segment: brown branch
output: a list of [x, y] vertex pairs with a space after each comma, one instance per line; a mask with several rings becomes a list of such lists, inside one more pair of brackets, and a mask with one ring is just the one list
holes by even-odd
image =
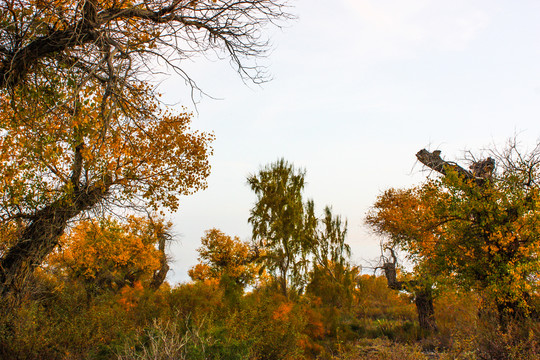
[[[20, 34], [21, 30], [16, 27], [22, 21], [11, 15], [16, 28], [1, 28], [5, 43], [11, 40], [11, 47], [1, 43], [0, 78], [0, 88], [11, 88], [15, 86], [30, 73], [40, 61], [48, 58], [53, 61], [58, 61], [69, 52], [90, 43], [108, 41], [121, 51], [123, 57], [130, 57], [123, 49], [133, 35], [133, 30], [128, 31], [122, 27], [129, 20], [135, 20], [136, 25], [144, 27], [155, 25], [161, 30], [165, 30], [165, 35], [156, 37], [154, 41], [181, 54], [190, 51], [205, 51], [210, 49], [219, 48], [227, 53], [238, 67], [240, 72], [255, 81], [260, 74], [257, 67], [247, 67], [242, 64], [239, 55], [247, 57], [261, 55], [269, 44], [259, 36], [258, 29], [267, 23], [275, 25], [278, 19], [288, 19], [294, 17], [282, 11], [285, 6], [276, 0], [237, 0], [226, 3], [209, 4], [208, 6], [194, 7], [190, 1], [175, 0], [166, 6], [161, 2], [144, 1], [146, 7], [134, 6], [127, 8], [99, 8], [99, 3], [95, 0], [84, 0], [80, 12], [72, 14], [74, 19], [62, 18], [62, 28], [58, 29], [55, 24], [37, 23], [41, 35]], [[182, 50], [177, 43], [179, 38], [188, 42], [187, 50]], [[144, 55], [147, 49], [135, 49], [136, 55]], [[202, 29], [206, 34], [199, 36], [196, 31]], [[85, 55], [96, 55], [87, 51]], [[184, 34], [179, 33], [183, 28]], [[117, 41], [121, 44], [112, 44]], [[252, 69], [256, 74], [251, 74]]]
[[166, 230], [162, 229], [158, 229], [158, 250], [160, 254], [160, 268], [154, 272], [150, 285], [151, 289], [157, 290], [165, 280], [167, 274], [170, 268], [167, 258], [165, 250], [167, 242], [171, 241], [171, 236]]
[[87, 0], [84, 5], [83, 18], [71, 28], [62, 30], [56, 30], [46, 35], [38, 37], [24, 47], [13, 52], [8, 52], [0, 65], [0, 88], [7, 87], [12, 87], [18, 84], [21, 80], [39, 60], [57, 53], [61, 53], [71, 48], [99, 40], [99, 27], [113, 20], [124, 19], [139, 19], [150, 20], [156, 23], [165, 23], [173, 21], [180, 21], [187, 25], [201, 27], [205, 25], [199, 22], [186, 20], [180, 16], [166, 17], [167, 13], [172, 11], [176, 8], [172, 6], [155, 12], [148, 10], [136, 8], [122, 9], [110, 9], [97, 13], [95, 1]]
[[452, 162], [448, 162], [444, 160], [440, 157], [441, 151], [437, 150], [430, 152], [425, 149], [421, 149], [416, 155], [417, 159], [423, 164], [429, 168], [443, 175], [447, 174], [448, 169], [455, 171], [460, 175], [466, 177], [464, 178], [472, 179], [474, 178], [473, 174], [460, 166]]
[[82, 171], [83, 161], [82, 151], [84, 147], [84, 143], [82, 142], [75, 147], [74, 159], [72, 167], [72, 174], [70, 180], [71, 184], [72, 184], [74, 189], [78, 191], [80, 184], [80, 179]]
[[445, 176], [446, 176], [449, 170], [454, 171], [460, 176], [466, 179], [475, 180], [478, 185], [483, 185], [488, 180], [492, 178], [495, 167], [495, 160], [490, 157], [480, 161], [474, 161], [470, 167], [471, 171], [467, 170], [455, 163], [443, 160], [440, 155], [442, 151], [436, 150], [430, 153], [427, 149], [422, 149], [416, 154], [417, 160], [429, 168]]
[[39, 60], [56, 53], [62, 52], [70, 48], [97, 40], [97, 34], [89, 28], [85, 31], [81, 29], [83, 22], [81, 23], [73, 29], [61, 30], [54, 31], [50, 34], [39, 37], [32, 41], [26, 46], [9, 56], [5, 57], [0, 66], [0, 88], [7, 87], [12, 87], [19, 83], [20, 81]]

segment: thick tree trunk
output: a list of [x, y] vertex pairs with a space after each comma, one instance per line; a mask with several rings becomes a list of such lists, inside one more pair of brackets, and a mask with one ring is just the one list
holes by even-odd
[[90, 187], [84, 187], [76, 191], [67, 199], [61, 199], [36, 212], [30, 222], [23, 231], [15, 245], [10, 248], [0, 260], [0, 297], [5, 297], [11, 293], [17, 294], [23, 289], [25, 281], [35, 268], [41, 264], [45, 258], [56, 246], [59, 238], [67, 226], [69, 220], [77, 216], [83, 211], [90, 209], [106, 196], [111, 184], [110, 179], [104, 179], [103, 183]]
[[402, 290], [403, 286], [403, 283], [397, 280], [397, 269], [396, 271], [397, 257], [393, 248], [386, 249], [390, 252], [393, 261], [388, 261], [386, 258], [382, 268], [383, 268], [384, 273], [387, 280], [388, 287], [395, 290]]
[[423, 164], [429, 168], [443, 175], [446, 175], [448, 170], [450, 169], [455, 171], [459, 174], [467, 178], [473, 178], [473, 174], [469, 171], [454, 163], [448, 162], [444, 160], [440, 157], [441, 151], [437, 150], [430, 152], [425, 149], [421, 149], [416, 155], [417, 159]]
[[436, 332], [437, 328], [435, 320], [434, 308], [433, 303], [433, 297], [431, 288], [424, 288], [426, 289], [418, 290], [415, 294], [415, 304], [417, 309], [419, 324], [421, 328], [429, 332]]

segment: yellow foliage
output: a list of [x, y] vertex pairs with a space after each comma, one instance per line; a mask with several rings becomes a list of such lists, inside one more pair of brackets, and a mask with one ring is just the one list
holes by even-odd
[[92, 220], [82, 221], [61, 238], [59, 250], [49, 256], [47, 263], [51, 267], [73, 279], [82, 281], [105, 289], [109, 288], [118, 289], [136, 285], [149, 280], [155, 271], [159, 269], [161, 265], [160, 260], [163, 255], [156, 247], [158, 240], [158, 231], [160, 227], [169, 227], [171, 224], [165, 224], [161, 221], [158, 222], [131, 216], [123, 224], [110, 218], [98, 222]]
[[253, 282], [258, 272], [258, 266], [254, 262], [256, 255], [248, 243], [242, 241], [237, 237], [232, 238], [216, 228], [205, 231], [205, 235], [201, 240], [202, 245], [198, 250], [200, 263], [191, 268], [188, 273], [193, 280], [199, 281], [213, 279], [220, 280], [224, 277], [231, 279], [239, 285], [245, 286]]
[[288, 320], [288, 316], [292, 309], [294, 305], [292, 302], [282, 302], [274, 311], [272, 315], [273, 320], [282, 321], [286, 321]]
[[141, 296], [144, 290], [141, 281], [137, 281], [131, 286], [124, 286], [120, 291], [119, 297], [117, 301], [122, 306], [125, 311], [129, 311], [136, 307], [138, 300]]

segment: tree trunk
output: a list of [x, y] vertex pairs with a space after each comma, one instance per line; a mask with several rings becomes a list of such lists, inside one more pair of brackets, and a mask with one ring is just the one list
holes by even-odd
[[391, 262], [387, 262], [383, 264], [383, 268], [385, 276], [389, 288], [395, 290], [401, 290], [403, 286], [402, 282], [398, 281], [397, 278], [396, 264]]
[[284, 297], [288, 298], [287, 280], [286, 275], [287, 274], [282, 274], [282, 275], [280, 278], [280, 285], [282, 293]]
[[437, 150], [430, 152], [426, 149], [422, 149], [416, 154], [417, 160], [429, 168], [445, 176], [446, 176], [448, 170], [452, 170], [456, 172], [461, 176], [467, 179], [474, 179], [478, 185], [483, 185], [485, 181], [491, 179], [495, 166], [495, 161], [490, 157], [483, 160], [474, 162], [470, 167], [470, 171], [465, 169], [453, 162], [447, 162], [440, 157], [441, 151]]
[[414, 296], [418, 317], [420, 327], [429, 333], [437, 331], [434, 314], [433, 298], [432, 289], [430, 285], [420, 289], [416, 289], [417, 282], [413, 281], [404, 282], [397, 280], [397, 273], [396, 268], [397, 258], [393, 249], [389, 249], [392, 257], [392, 261], [386, 261], [382, 266], [387, 282], [389, 288], [395, 290], [401, 290], [405, 288], [409, 285], [414, 290], [408, 289], [408, 291], [414, 291]]
[[42, 263], [45, 258], [56, 246], [67, 225], [69, 220], [77, 216], [83, 211], [90, 209], [106, 196], [111, 185], [111, 179], [106, 177], [102, 183], [89, 187], [83, 187], [75, 192], [67, 199], [58, 200], [35, 213], [17, 241], [5, 254], [0, 260], [0, 297], [6, 297], [11, 293], [17, 295], [24, 287], [24, 283], [33, 270]]
[[168, 263], [166, 254], [165, 250], [167, 241], [172, 237], [165, 231], [161, 231], [156, 235], [158, 235], [159, 241], [158, 245], [158, 249], [160, 253], [160, 268], [154, 272], [150, 285], [151, 289], [157, 290], [165, 280], [167, 274], [170, 268]]
[[459, 174], [467, 178], [474, 178], [473, 174], [469, 171], [456, 164], [445, 161], [440, 157], [441, 151], [437, 150], [430, 152], [425, 149], [421, 149], [416, 155], [417, 159], [423, 164], [429, 168], [443, 175], [446, 175], [448, 170], [451, 169], [455, 171]]
[[436, 332], [437, 328], [435, 320], [434, 308], [433, 303], [433, 297], [431, 288], [423, 288], [425, 289], [418, 290], [415, 294], [415, 304], [417, 309], [419, 324], [422, 329], [431, 332]]
[[389, 288], [395, 290], [402, 290], [403, 286], [402, 282], [397, 280], [397, 272], [396, 267], [397, 261], [397, 257], [393, 248], [386, 249], [390, 252], [392, 258], [392, 262], [385, 258], [384, 257], [385, 261], [382, 268], [384, 272], [387, 283]]

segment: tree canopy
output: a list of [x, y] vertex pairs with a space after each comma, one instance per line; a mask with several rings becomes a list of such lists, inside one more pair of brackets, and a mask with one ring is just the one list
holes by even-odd
[[173, 111], [161, 103], [155, 86], [150, 83], [159, 72], [156, 62], [161, 61], [185, 78], [188, 86], [195, 90], [196, 85], [182, 69], [181, 61], [196, 55], [215, 53], [227, 56], [243, 76], [257, 82], [263, 79], [261, 68], [254, 65], [254, 58], [263, 54], [268, 45], [260, 30], [269, 23], [276, 24], [289, 17], [283, 2], [270, 0], [133, 1], [129, 0], [62, 0], [49, 2], [29, 0], [1, 0], [0, 6], [0, 174], [3, 183], [0, 192], [0, 229], [5, 236], [0, 255], [0, 293], [4, 295], [21, 287], [29, 273], [52, 251], [71, 222], [89, 214], [89, 210], [101, 210], [124, 206], [149, 207], [153, 210], [177, 210], [179, 197], [205, 187], [210, 168], [208, 160], [212, 135], [190, 130], [191, 113]]
[[109, 109], [106, 125], [96, 120], [102, 109], [102, 95], [98, 88], [63, 85], [56, 83], [49, 86], [23, 87], [15, 89], [11, 95], [11, 101], [4, 97], [1, 103], [0, 126], [3, 132], [0, 139], [2, 187], [0, 201], [0, 215], [2, 229], [13, 235], [1, 256], [0, 278], [4, 292], [23, 279], [56, 245], [59, 237], [71, 221], [96, 208], [109, 209], [120, 206], [148, 206], [156, 209], [176, 209], [180, 195], [186, 195], [206, 186], [205, 179], [209, 173], [208, 156], [212, 153], [208, 146], [214, 136], [189, 130], [190, 113], [175, 114], [159, 107], [152, 98], [148, 87], [140, 87], [132, 100]]
[[253, 228], [253, 239], [265, 250], [264, 263], [268, 270], [278, 278], [282, 293], [287, 296], [290, 286], [294, 289], [302, 286], [304, 271], [307, 267], [307, 256], [313, 244], [314, 227], [316, 223], [312, 204], [305, 207], [302, 196], [304, 184], [305, 171], [296, 169], [293, 165], [281, 159], [260, 170], [258, 174], [249, 176], [248, 183], [257, 196], [257, 201], [252, 209], [249, 220]]
[[217, 229], [210, 229], [205, 232], [205, 236], [201, 240], [201, 247], [197, 250], [199, 254], [199, 263], [189, 270], [190, 277], [194, 280], [221, 280], [227, 278], [242, 288], [248, 285], [252, 284], [258, 272], [258, 267], [255, 261], [258, 255], [254, 248], [251, 247], [249, 243], [243, 242], [237, 237], [231, 237]]
[[58, 249], [47, 257], [45, 269], [55, 274], [59, 278], [65, 277], [67, 282], [81, 282], [89, 292], [101, 292], [111, 290], [119, 291], [123, 286], [133, 286], [137, 282], [143, 282], [146, 287], [155, 287], [161, 285], [165, 277], [160, 274], [165, 255], [164, 248], [161, 243], [169, 238], [168, 233], [171, 225], [161, 221], [131, 216], [123, 223], [111, 218], [81, 221], [59, 240], [60, 245]]
[[439, 280], [450, 281], [466, 289], [472, 288], [479, 292], [488, 306], [494, 305], [500, 316], [528, 315], [534, 297], [538, 296], [538, 276], [540, 245], [538, 238], [540, 232], [538, 180], [539, 153], [537, 149], [529, 153], [522, 153], [514, 142], [505, 149], [491, 152], [492, 157], [481, 160], [472, 160], [469, 172], [455, 163], [443, 161], [438, 150], [432, 153], [424, 150], [417, 154], [420, 161], [443, 176], [430, 180], [416, 188], [401, 190], [388, 190], [379, 197], [367, 219], [368, 223], [381, 233], [389, 236], [389, 247], [395, 246], [404, 251], [417, 267], [418, 276], [425, 274]]

